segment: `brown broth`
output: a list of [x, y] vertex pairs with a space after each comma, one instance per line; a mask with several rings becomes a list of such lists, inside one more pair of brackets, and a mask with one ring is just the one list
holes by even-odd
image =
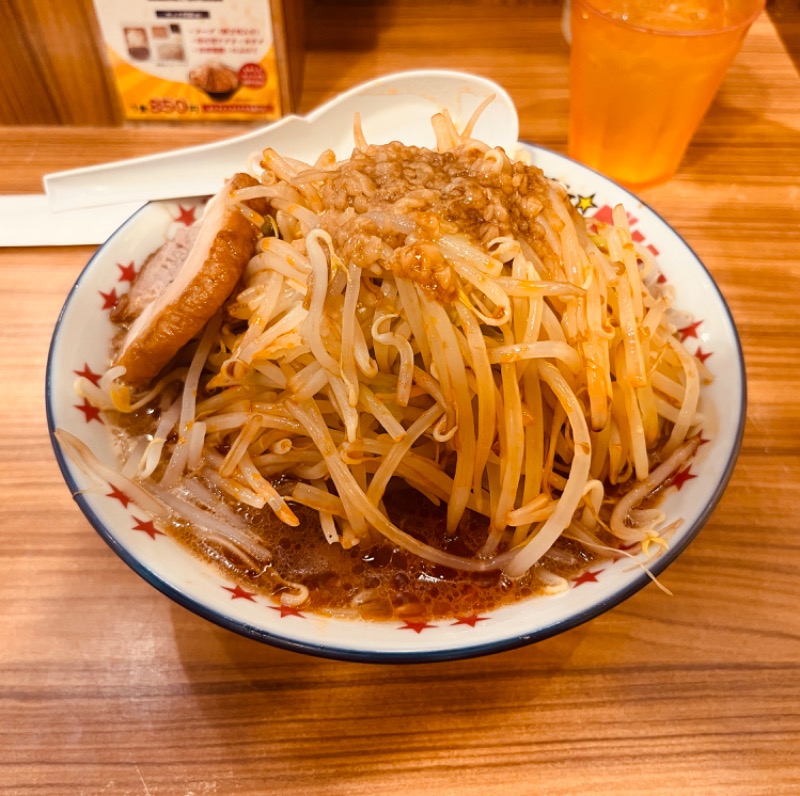
[[[295, 528], [283, 524], [270, 510], [243, 512], [273, 556], [255, 568], [251, 562], [239, 561], [198, 541], [190, 526], [173, 525], [174, 536], [205, 560], [248, 589], [278, 599], [287, 581], [306, 585], [311, 595], [301, 609], [322, 614], [377, 620], [422, 620], [463, 617], [478, 614], [540, 594], [545, 588], [537, 566], [522, 578], [514, 581], [498, 571], [478, 572], [457, 571], [427, 562], [378, 538], [346, 550], [325, 540], [314, 511], [299, 506], [293, 507], [301, 523]], [[406, 486], [397, 483], [386, 496], [387, 512], [399, 527], [427, 543], [460, 555], [474, 555], [485, 537], [486, 519], [469, 512], [453, 537], [445, 532], [446, 506], [437, 507]], [[548, 570], [567, 578], [575, 576], [594, 560], [593, 554], [574, 542], [559, 540], [544, 561]]]

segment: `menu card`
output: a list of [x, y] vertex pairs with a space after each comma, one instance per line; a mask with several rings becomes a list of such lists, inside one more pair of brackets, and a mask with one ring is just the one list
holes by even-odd
[[281, 75], [280, 44], [285, 32], [274, 25], [283, 25], [280, 0], [197, 0], [94, 0], [98, 21], [106, 44], [108, 58], [126, 119], [191, 120], [277, 119], [288, 109], [289, 101]]

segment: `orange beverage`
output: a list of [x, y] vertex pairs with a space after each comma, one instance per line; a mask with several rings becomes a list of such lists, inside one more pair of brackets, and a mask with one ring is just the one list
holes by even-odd
[[630, 187], [639, 188], [668, 180], [675, 173], [686, 149], [711, 102], [752, 21], [764, 7], [764, 0], [678, 0], [663, 2], [656, 0], [571, 0], [571, 31], [569, 155]]

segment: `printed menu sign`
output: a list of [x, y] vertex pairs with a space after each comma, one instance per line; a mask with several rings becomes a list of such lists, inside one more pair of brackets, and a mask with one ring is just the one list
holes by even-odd
[[97, 16], [107, 47], [110, 64], [127, 119], [194, 120], [233, 120], [280, 117], [282, 111], [280, 82], [269, 0], [125, 0], [94, 0]]

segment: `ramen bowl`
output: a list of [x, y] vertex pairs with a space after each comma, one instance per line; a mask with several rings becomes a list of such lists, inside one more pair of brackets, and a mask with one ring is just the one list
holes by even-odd
[[54, 332], [47, 369], [46, 394], [48, 422], [58, 463], [79, 507], [93, 527], [124, 562], [163, 594], [208, 620], [243, 635], [285, 649], [332, 658], [374, 662], [419, 662], [461, 658], [502, 651], [549, 637], [586, 622], [617, 605], [650, 582], [647, 570], [656, 576], [684, 550], [711, 515], [731, 476], [741, 441], [745, 404], [745, 384], [741, 349], [732, 316], [710, 274], [680, 236], [650, 208], [616, 184], [561, 155], [534, 146], [520, 145], [547, 175], [565, 185], [579, 213], [607, 220], [615, 204], [625, 205], [633, 238], [653, 253], [663, 277], [675, 290], [675, 304], [688, 318], [678, 334], [688, 352], [706, 365], [714, 380], [702, 390], [702, 443], [692, 461], [676, 475], [660, 506], [669, 520], [683, 519], [661, 557], [597, 561], [568, 580], [568, 588], [556, 594], [537, 596], [486, 612], [456, 611], [449, 618], [424, 621], [371, 621], [327, 616], [274, 602], [269, 596], [244, 587], [191, 553], [182, 543], [161, 531], [141, 507], [126, 494], [80, 468], [61, 447], [55, 433], [58, 428], [82, 440], [106, 466], [116, 464], [111, 432], [102, 414], [75, 393], [74, 384], [79, 375], [94, 381], [106, 369], [110, 342], [116, 329], [108, 314], [147, 257], [183, 224], [191, 224], [202, 210], [202, 199], [149, 203], [120, 228], [94, 255], [70, 292]]

